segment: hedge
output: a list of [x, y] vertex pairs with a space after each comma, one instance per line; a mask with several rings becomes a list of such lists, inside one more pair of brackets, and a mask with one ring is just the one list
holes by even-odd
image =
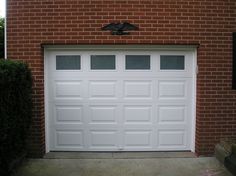
[[0, 60], [0, 176], [9, 175], [12, 170], [12, 166], [15, 161], [24, 154], [26, 153], [26, 142], [29, 131], [30, 124], [32, 115], [32, 78], [31, 73], [27, 65], [21, 62], [16, 62], [8, 60]]
[[5, 19], [1, 17], [0, 18], [0, 58], [3, 58], [5, 53], [4, 44], [5, 43], [4, 40], [4, 28], [5, 24], [3, 23], [5, 23]]

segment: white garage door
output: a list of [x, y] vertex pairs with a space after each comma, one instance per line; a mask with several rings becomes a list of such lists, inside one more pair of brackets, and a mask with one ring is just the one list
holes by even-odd
[[82, 52], [70, 51], [64, 52], [60, 51], [48, 52], [46, 57], [47, 71], [47, 91], [49, 142], [49, 151], [165, 151], [190, 150], [193, 137], [192, 126], [193, 116], [194, 77], [195, 71], [193, 71], [194, 60], [192, 52], [170, 52], [150, 51], [146, 52], [136, 51], [90, 51]]

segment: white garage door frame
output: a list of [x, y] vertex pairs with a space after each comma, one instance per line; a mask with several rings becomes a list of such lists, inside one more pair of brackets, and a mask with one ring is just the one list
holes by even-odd
[[182, 52], [191, 53], [192, 55], [193, 60], [192, 67], [193, 69], [191, 75], [192, 73], [193, 78], [192, 93], [192, 98], [191, 96], [192, 101], [191, 116], [192, 114], [191, 125], [191, 133], [190, 150], [195, 153], [195, 140], [196, 118], [196, 86], [197, 64], [197, 46], [195, 45], [176, 45], [178, 46], [172, 45], [167, 46], [159, 45], [91, 45], [69, 46], [63, 46], [47, 45], [45, 46], [44, 47], [44, 76], [45, 108], [45, 131], [46, 153], [51, 151], [49, 146], [50, 142], [49, 116], [49, 112], [48, 103], [49, 98], [48, 89], [49, 91], [48, 84], [49, 65], [48, 58], [50, 54], [50, 53], [55, 52], [90, 52], [94, 52], [99, 51], [97, 52], [106, 51], [127, 51], [131, 52], [140, 51], [148, 52], [146, 51], [153, 52], [172, 52], [170, 53], [178, 52]]

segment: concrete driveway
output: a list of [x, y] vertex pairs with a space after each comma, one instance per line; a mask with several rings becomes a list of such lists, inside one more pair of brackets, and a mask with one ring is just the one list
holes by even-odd
[[25, 162], [15, 175], [18, 176], [233, 176], [213, 157], [202, 157], [198, 158], [145, 158], [139, 159], [135, 158], [129, 159], [119, 159], [115, 158], [105, 159], [31, 159]]

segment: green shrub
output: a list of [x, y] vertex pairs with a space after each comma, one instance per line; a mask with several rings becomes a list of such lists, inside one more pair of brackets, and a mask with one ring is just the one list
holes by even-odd
[[4, 56], [5, 51], [3, 50], [5, 50], [4, 47], [4, 30], [5, 26], [4, 28], [5, 24], [5, 19], [1, 17], [0, 18], [0, 58], [3, 58]]
[[0, 176], [9, 175], [11, 168], [12, 162], [18, 158], [24, 153], [26, 152], [26, 139], [29, 132], [29, 127], [32, 115], [32, 80], [31, 73], [27, 65], [23, 63], [19, 62], [0, 60]]

